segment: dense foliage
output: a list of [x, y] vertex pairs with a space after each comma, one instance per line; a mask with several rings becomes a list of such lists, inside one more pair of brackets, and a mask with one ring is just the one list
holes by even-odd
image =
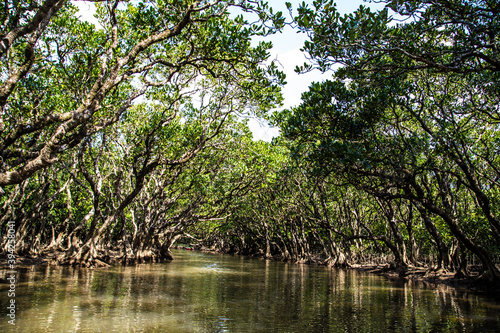
[[498, 23], [500, 4], [490, 1], [386, 1], [386, 9], [376, 12], [363, 7], [354, 13], [343, 17], [337, 13], [331, 1], [314, 1], [313, 8], [303, 5], [297, 20], [300, 29], [308, 33], [311, 41], [303, 46], [313, 62], [298, 69], [305, 70], [317, 67], [325, 72], [338, 64], [344, 65], [335, 71], [331, 80], [314, 84], [303, 96], [302, 105], [276, 116], [285, 137], [292, 141], [292, 154], [311, 164], [313, 171], [372, 198], [363, 202], [376, 201], [385, 222], [381, 232], [391, 238], [381, 237], [372, 229], [381, 228], [371, 220], [361, 233], [343, 236], [381, 241], [392, 251], [397, 265], [419, 264], [415, 237], [432, 240], [425, 245], [437, 254], [437, 266], [461, 271], [467, 264], [452, 261], [454, 253], [470, 253], [481, 262], [485, 278], [498, 279], [499, 273], [497, 265], [500, 241], [500, 226], [498, 216], [498, 174], [499, 58], [500, 27]]
[[76, 8], [68, 1], [34, 1], [21, 5], [16, 1], [5, 1], [1, 21], [2, 51], [0, 99], [1, 104], [0, 181], [2, 188], [2, 224], [15, 220], [17, 231], [17, 250], [21, 253], [37, 252], [51, 248], [64, 250], [64, 258], [59, 261], [90, 265], [110, 257], [109, 251], [116, 250], [124, 262], [169, 257], [168, 250], [175, 236], [190, 224], [224, 210], [220, 208], [210, 211], [203, 209], [215, 194], [206, 189], [207, 181], [228, 176], [220, 173], [224, 157], [222, 153], [232, 141], [249, 135], [238, 122], [238, 115], [247, 114], [262, 115], [281, 101], [280, 88], [284, 77], [272, 62], [266, 65], [270, 43], [264, 42], [251, 46], [251, 37], [273, 33], [283, 25], [283, 18], [272, 14], [267, 4], [261, 1], [190, 1], [96, 2], [99, 27], [76, 18]]
[[472, 265], [482, 272], [481, 279], [499, 281], [498, 265], [500, 250], [498, 184], [499, 111], [500, 99], [498, 83], [499, 5], [491, 1], [386, 1], [386, 8], [376, 12], [362, 6], [354, 13], [341, 17], [332, 1], [314, 1], [312, 5], [302, 4], [295, 19], [298, 29], [308, 34], [310, 40], [303, 46], [311, 61], [298, 67], [298, 71], [320, 70], [332, 72], [332, 79], [310, 85], [299, 106], [274, 114], [274, 120], [281, 128], [282, 137], [273, 143], [288, 150], [288, 158], [276, 172], [276, 178], [258, 197], [244, 216], [241, 209], [236, 220], [231, 222], [230, 243], [239, 251], [268, 255], [279, 254], [285, 259], [297, 261], [314, 259], [314, 255], [321, 254], [326, 263], [340, 265], [369, 260], [387, 260], [402, 271], [411, 266], [453, 271], [459, 276], [468, 274]]

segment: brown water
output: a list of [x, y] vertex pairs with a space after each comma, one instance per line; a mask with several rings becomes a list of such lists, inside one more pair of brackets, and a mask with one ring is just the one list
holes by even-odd
[[[19, 279], [16, 284], [16, 326], [8, 324], [7, 308], [9, 304], [8, 285], [0, 284], [0, 332], [262, 332], [500, 332], [500, 298], [490, 298], [458, 292], [446, 287], [429, 287], [422, 283], [392, 282], [382, 277], [349, 270], [333, 270], [321, 267], [287, 264], [237, 256], [206, 254], [180, 250], [174, 252], [175, 260], [168, 263], [91, 270], [62, 267], [34, 267], [30, 269], [18, 269]], [[0, 271], [2, 277], [7, 271]]]

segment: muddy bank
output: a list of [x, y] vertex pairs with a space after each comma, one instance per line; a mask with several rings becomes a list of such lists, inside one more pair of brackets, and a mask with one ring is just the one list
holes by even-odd
[[[144, 256], [138, 258], [130, 256], [126, 257], [119, 251], [115, 251], [109, 250], [105, 256], [100, 256], [95, 258], [90, 262], [80, 262], [72, 261], [65, 256], [66, 253], [58, 250], [54, 250], [50, 251], [46, 251], [39, 255], [16, 255], [15, 266], [17, 268], [27, 267], [35, 265], [73, 266], [92, 269], [95, 268], [104, 268], [118, 265], [129, 266], [141, 263], [154, 263], [168, 261], [172, 259], [171, 255], [168, 257], [160, 257], [156, 255]], [[0, 269], [9, 269], [6, 255], [0, 255]]]
[[422, 267], [393, 268], [389, 265], [359, 264], [355, 264], [348, 268], [382, 276], [392, 280], [407, 280], [418, 281], [430, 285], [446, 285], [459, 290], [468, 291], [480, 294], [496, 294], [500, 295], [500, 284], [494, 284], [479, 280], [480, 272], [476, 270], [471, 270], [468, 276], [457, 276], [455, 272], [450, 272], [443, 270], [438, 270]]
[[[18, 256], [15, 262], [15, 266], [16, 268], [20, 267], [24, 267], [36, 265], [46, 265], [50, 263], [52, 258], [48, 257], [36, 257], [22, 256]], [[10, 268], [5, 257], [1, 257], [0, 260], [0, 269], [6, 269]]]

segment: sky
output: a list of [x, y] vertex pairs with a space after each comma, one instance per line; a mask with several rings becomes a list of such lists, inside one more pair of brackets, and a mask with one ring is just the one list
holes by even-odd
[[[282, 88], [284, 100], [284, 105], [280, 109], [284, 109], [299, 105], [301, 100], [301, 94], [308, 90], [309, 85], [313, 82], [319, 82], [331, 77], [332, 73], [322, 73], [317, 70], [303, 74], [297, 74], [294, 70], [297, 65], [301, 65], [308, 60], [300, 50], [307, 39], [306, 34], [299, 33], [291, 27], [286, 27], [283, 32], [268, 37], [273, 43], [273, 47], [270, 59], [277, 59], [282, 66], [278, 65], [281, 70], [286, 74], [287, 85]], [[279, 129], [270, 127], [265, 122], [254, 119], [249, 120], [249, 126], [253, 133], [255, 139], [259, 139], [269, 141], [275, 136], [279, 135]], [[353, 13], [361, 4], [373, 6], [362, 0], [336, 0], [337, 8], [341, 14]], [[269, 3], [276, 11], [281, 11], [288, 16], [288, 11], [284, 2], [290, 2], [296, 14], [295, 10], [303, 0], [270, 0]], [[304, 2], [311, 4], [312, 0]]]
[[[302, 64], [307, 61], [304, 55], [300, 50], [307, 38], [305, 34], [298, 33], [290, 27], [286, 27], [281, 34], [279, 33], [265, 38], [273, 42], [270, 59], [275, 59], [279, 62], [278, 66], [286, 75], [287, 84], [282, 89], [284, 100], [284, 104], [280, 109], [293, 107], [300, 104], [301, 93], [307, 91], [311, 82], [318, 82], [330, 77], [332, 73], [327, 73], [323, 74], [316, 70], [305, 74], [298, 74], [294, 72], [295, 67]], [[279, 135], [279, 130], [268, 125], [266, 121], [254, 119], [249, 119], [249, 126], [252, 131], [255, 140], [262, 140], [269, 141], [275, 136]], [[360, 0], [336, 0], [337, 8], [341, 14], [346, 14], [355, 11], [361, 4], [375, 8], [375, 4]], [[288, 17], [289, 17], [285, 2], [290, 2], [295, 10], [303, 0], [268, 0], [269, 5], [272, 7], [274, 12], [281, 11]], [[72, 2], [80, 8], [79, 14], [85, 19], [91, 21], [93, 20], [93, 3], [84, 1], [77, 1]], [[313, 0], [306, 0], [305, 2], [310, 4]]]

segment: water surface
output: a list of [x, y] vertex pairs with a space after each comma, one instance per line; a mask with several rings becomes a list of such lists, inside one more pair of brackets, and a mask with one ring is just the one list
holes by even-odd
[[[7, 284], [0, 285], [0, 332], [251, 332], [500, 332], [500, 299], [493, 297], [489, 298], [458, 291], [444, 286], [436, 287], [414, 282], [394, 282], [378, 276], [350, 270], [339, 270], [322, 267], [288, 264], [238, 256], [208, 254], [179, 250], [174, 252], [175, 261], [161, 264], [145, 264], [132, 267], [117, 267], [91, 270], [66, 267], [36, 267], [20, 269], [16, 286], [16, 326], [8, 325], [7, 309], [9, 298]], [[0, 271], [2, 277], [7, 271]]]

